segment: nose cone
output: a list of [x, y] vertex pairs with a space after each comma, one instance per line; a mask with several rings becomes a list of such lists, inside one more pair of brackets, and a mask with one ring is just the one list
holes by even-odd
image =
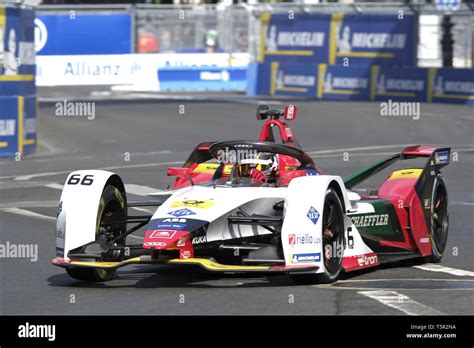
[[145, 249], [152, 249], [150, 250], [159, 249], [178, 249], [178, 241], [189, 236], [189, 232], [185, 231], [173, 230], [165, 230], [157, 229], [155, 230], [149, 230], [145, 231], [145, 235], [143, 245]]

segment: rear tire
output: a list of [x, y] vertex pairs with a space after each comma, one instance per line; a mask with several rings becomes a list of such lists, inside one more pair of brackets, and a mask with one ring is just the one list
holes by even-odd
[[435, 263], [441, 262], [447, 243], [449, 224], [448, 197], [446, 185], [441, 175], [438, 175], [433, 186], [433, 190], [431, 202], [431, 226], [430, 237], [432, 248], [432, 254], [424, 258], [424, 262]]
[[[113, 219], [127, 219], [127, 210], [126, 201], [123, 194], [118, 187], [109, 184], [104, 189], [101, 196], [97, 217], [96, 240], [101, 239], [108, 241], [125, 232], [126, 228], [126, 223], [121, 223], [107, 224], [108, 220]], [[75, 279], [90, 282], [102, 282], [110, 280], [115, 277], [116, 269], [104, 269], [80, 268], [72, 267], [66, 269], [68, 275]], [[99, 259], [98, 261], [121, 261], [122, 255], [108, 255], [107, 257]], [[125, 237], [116, 244], [124, 246], [126, 242]]]
[[342, 269], [342, 262], [344, 247], [344, 211], [343, 206], [336, 192], [330, 187], [326, 193], [322, 218], [323, 220], [323, 234], [322, 238], [323, 246], [323, 257], [325, 272], [316, 274], [297, 274], [291, 275], [292, 279], [297, 283], [302, 284], [327, 283], [332, 283], [336, 281]]

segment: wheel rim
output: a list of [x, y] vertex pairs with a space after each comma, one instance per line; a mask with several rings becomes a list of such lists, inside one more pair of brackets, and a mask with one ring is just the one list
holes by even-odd
[[324, 264], [326, 269], [329, 274], [334, 274], [339, 271], [342, 263], [343, 243], [343, 231], [342, 212], [338, 203], [333, 197], [327, 197], [324, 204], [323, 219], [323, 250]]
[[439, 254], [443, 252], [445, 248], [447, 240], [448, 220], [448, 203], [446, 191], [444, 187], [440, 185], [436, 189], [433, 201], [432, 228], [432, 241]]

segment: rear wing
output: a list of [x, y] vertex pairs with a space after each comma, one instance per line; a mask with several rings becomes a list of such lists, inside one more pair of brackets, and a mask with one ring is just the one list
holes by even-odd
[[451, 148], [447, 147], [441, 148], [416, 145], [407, 147], [400, 153], [395, 154], [360, 170], [354, 174], [344, 179], [344, 183], [346, 188], [350, 189], [370, 177], [390, 166], [400, 160], [404, 160], [419, 157], [427, 157], [428, 159], [427, 163], [424, 169], [424, 173], [428, 170], [431, 174], [432, 169], [436, 173], [443, 167], [449, 164], [450, 158]]

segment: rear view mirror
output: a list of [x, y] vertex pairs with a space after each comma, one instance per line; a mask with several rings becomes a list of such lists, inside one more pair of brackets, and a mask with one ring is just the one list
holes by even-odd
[[263, 120], [267, 118], [267, 114], [266, 116], [265, 111], [269, 110], [271, 108], [267, 105], [259, 105], [257, 109], [257, 112], [256, 116], [258, 120]]

